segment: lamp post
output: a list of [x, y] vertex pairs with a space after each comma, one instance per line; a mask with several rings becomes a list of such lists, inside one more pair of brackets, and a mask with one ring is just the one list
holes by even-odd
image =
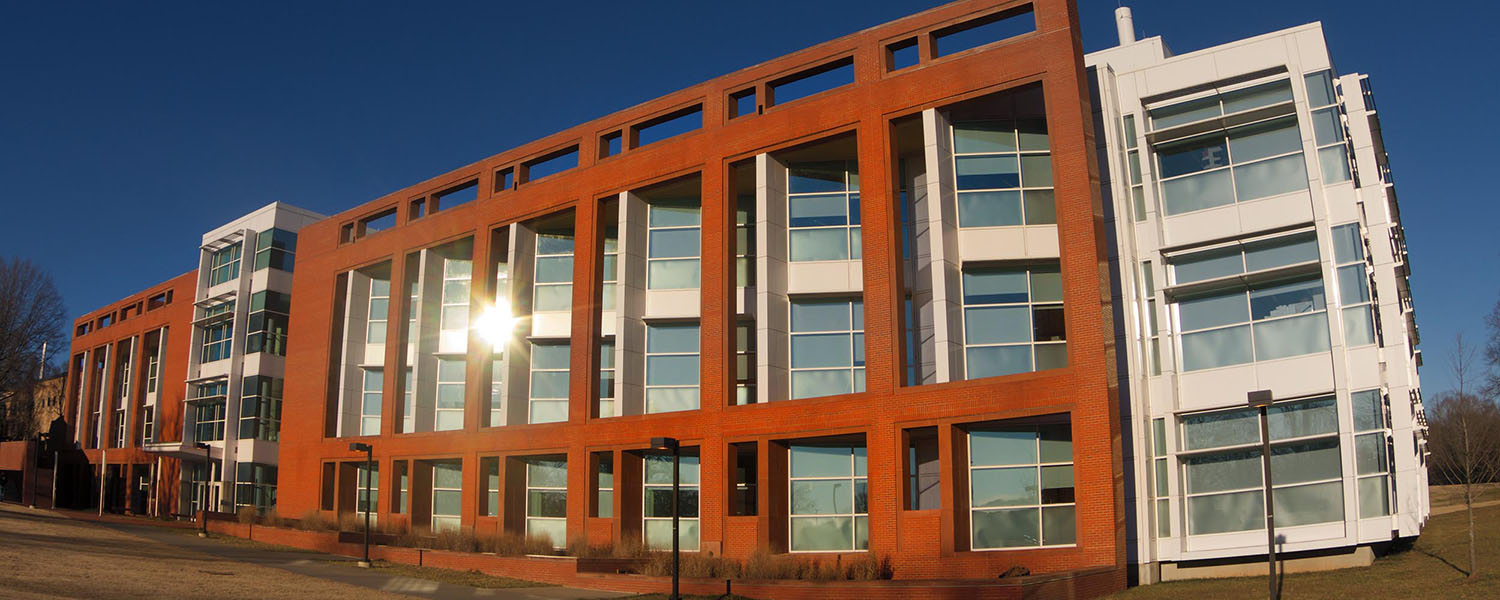
[[1269, 576], [1268, 591], [1270, 600], [1278, 599], [1278, 588], [1276, 574], [1276, 558], [1274, 512], [1269, 436], [1268, 431], [1268, 407], [1273, 403], [1273, 393], [1269, 390], [1248, 391], [1247, 400], [1250, 407], [1257, 408], [1260, 431], [1264, 495], [1264, 503], [1268, 544], [1268, 570]]
[[211, 448], [207, 443], [197, 442], [194, 447], [204, 451], [205, 463], [200, 509], [200, 528], [199, 537], [207, 537], [206, 524], [206, 519], [209, 496], [208, 483], [211, 476], [211, 457], [210, 452]]
[[679, 439], [668, 437], [652, 437], [650, 444], [653, 449], [671, 450], [673, 462], [671, 511], [672, 519], [672, 592], [669, 600], [680, 600], [679, 585], [680, 564], [679, 513], [680, 459], [680, 448]]
[[350, 444], [349, 449], [353, 451], [366, 453], [366, 464], [363, 495], [364, 503], [364, 559], [356, 564], [360, 567], [368, 568], [372, 565], [369, 552], [370, 542], [370, 509], [371, 477], [373, 469], [373, 459], [372, 455], [373, 449], [370, 444], [354, 442]]

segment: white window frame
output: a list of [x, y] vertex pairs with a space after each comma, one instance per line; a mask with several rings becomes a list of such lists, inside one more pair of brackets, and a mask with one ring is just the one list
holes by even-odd
[[525, 532], [529, 538], [542, 533], [533, 531], [533, 523], [549, 522], [554, 523], [562, 523], [564, 532], [563, 539], [552, 539], [554, 548], [563, 548], [566, 544], [566, 513], [562, 517], [538, 516], [532, 516], [531, 491], [563, 492], [565, 501], [568, 490], [566, 486], [551, 486], [533, 485], [532, 476], [533, 462], [556, 462], [561, 464], [564, 472], [564, 483], [566, 480], [567, 462], [565, 458], [558, 460], [536, 458], [526, 460], [525, 490], [526, 494], [524, 502]]
[[[651, 414], [696, 410], [702, 407], [700, 380], [698, 371], [693, 373], [693, 384], [651, 384], [652, 359], [660, 357], [698, 357], [701, 351], [701, 340], [690, 350], [665, 352], [651, 350], [653, 332], [665, 328], [680, 328], [685, 329], [690, 326], [696, 333], [694, 339], [699, 340], [702, 334], [700, 321], [689, 321], [658, 322], [646, 324], [646, 346], [643, 352], [646, 378], [644, 386], [645, 412]], [[668, 410], [659, 410], [652, 407], [652, 390], [684, 389], [692, 390], [696, 393], [694, 406], [686, 409]]]
[[[790, 300], [789, 315], [789, 331], [787, 337], [788, 374], [787, 381], [787, 398], [792, 399], [825, 397], [829, 395], [798, 397], [795, 392], [795, 384], [796, 374], [804, 372], [822, 372], [849, 371], [851, 386], [849, 391], [830, 395], [866, 392], [864, 342], [856, 343], [855, 339], [864, 339], [864, 323], [863, 296], [848, 298], [794, 298]], [[792, 357], [795, 340], [801, 337], [829, 336], [842, 335], [847, 337], [851, 360], [849, 366], [823, 367], [798, 367]], [[839, 327], [797, 331], [795, 318], [790, 316], [799, 302], [816, 303], [829, 303], [837, 300], [847, 305], [849, 322]], [[856, 326], [855, 320], [861, 321]], [[856, 320], [856, 312], [859, 316]]]
[[[868, 488], [868, 470], [867, 457], [864, 470], [860, 468], [860, 456], [867, 456], [867, 448], [862, 445], [837, 445], [825, 446], [849, 450], [849, 476], [821, 476], [799, 477], [793, 476], [792, 463], [796, 447], [816, 447], [811, 444], [791, 444], [787, 453], [788, 464], [787, 473], [788, 478], [787, 491], [788, 506], [787, 527], [788, 553], [826, 553], [867, 552], [869, 539]], [[815, 513], [793, 514], [793, 490], [797, 481], [813, 481], [848, 482], [851, 513]], [[812, 519], [831, 519], [850, 519], [850, 532], [849, 547], [843, 548], [820, 550], [795, 550], [794, 527], [797, 520]], [[865, 512], [858, 512], [858, 488], [860, 483], [865, 483], [867, 496]], [[861, 548], [858, 543], [861, 517], [865, 520], [865, 547]]]
[[[383, 405], [383, 368], [378, 368], [361, 368], [362, 381], [359, 426], [356, 434], [361, 436], [376, 435], [380, 434]], [[369, 402], [373, 398], [375, 402], [375, 413], [369, 413]]]
[[[1028, 348], [1030, 369], [1019, 373], [1037, 372], [1037, 351], [1040, 346], [1055, 346], [1063, 348], [1064, 368], [1067, 364], [1066, 315], [1065, 301], [1061, 300], [1037, 301], [1034, 289], [1034, 273], [1039, 265], [1018, 266], [990, 265], [971, 263], [962, 267], [960, 281], [965, 279], [961, 276], [971, 269], [989, 271], [1017, 271], [1024, 272], [1027, 280], [1027, 299], [1023, 302], [988, 302], [969, 304], [966, 291], [959, 296], [962, 304], [962, 331], [964, 331], [964, 350], [963, 357], [965, 379], [974, 379], [969, 363], [969, 352], [970, 348], [1015, 347], [1024, 346]], [[1024, 342], [982, 343], [971, 343], [967, 336], [969, 309], [998, 308], [1001, 307], [1025, 307], [1031, 340]], [[1041, 309], [1050, 309], [1054, 307], [1063, 311], [1064, 325], [1064, 340], [1036, 340], [1036, 310]], [[1018, 373], [1010, 374], [988, 375], [984, 377], [1013, 375]], [[1054, 263], [1049, 263], [1046, 267], [1052, 268]], [[1058, 271], [1060, 281], [1061, 273], [1059, 266]]]
[[[564, 416], [567, 412], [568, 395], [561, 397], [536, 397], [535, 376], [539, 373], [562, 373], [566, 380], [571, 366], [571, 345], [569, 339], [538, 339], [531, 342], [531, 350], [528, 362], [528, 387], [527, 392], [528, 402], [527, 423], [544, 423], [563, 422], [567, 420], [566, 415], [561, 419], [555, 420], [539, 421], [537, 415], [537, 406], [538, 402], [553, 404], [560, 403], [564, 405]], [[558, 347], [563, 348], [569, 357], [568, 365], [564, 367], [551, 367], [539, 368], [536, 363], [536, 348], [541, 346]]]
[[[462, 491], [462, 463], [458, 461], [437, 461], [432, 463], [432, 487], [429, 507], [431, 508], [430, 521], [430, 527], [434, 534], [444, 531], [460, 531], [462, 519], [461, 513]], [[451, 514], [440, 514], [436, 512], [437, 503], [436, 498], [440, 492], [456, 492], [460, 500], [459, 513]], [[455, 488], [439, 487], [437, 471], [448, 466], [457, 470], [460, 487]]]
[[[953, 151], [950, 160], [955, 175], [952, 183], [955, 196], [955, 206], [962, 206], [960, 197], [964, 194], [994, 192], [1016, 192], [1021, 211], [1021, 222], [1007, 225], [964, 225], [960, 210], [955, 209], [955, 218], [960, 229], [976, 229], [1056, 224], [1056, 202], [1054, 190], [1056, 176], [1051, 167], [1050, 136], [1047, 149], [1025, 149], [1021, 145], [1019, 122], [1024, 121], [1041, 121], [1045, 125], [1044, 116], [1023, 119], [982, 120], [955, 122], [948, 127], [949, 144]], [[1016, 159], [1017, 170], [1016, 175], [1017, 183], [1016, 187], [980, 188], [959, 188], [958, 183], [958, 165], [964, 158], [991, 158], [1012, 157]], [[957, 131], [968, 125], [976, 123], [1007, 123], [1016, 142], [1014, 151], [958, 152]], [[1033, 223], [1027, 208], [1026, 198], [1029, 194], [1038, 194], [1042, 192], [1052, 197], [1053, 213], [1049, 219], [1039, 217]], [[1034, 158], [1047, 157], [1049, 178], [1043, 185], [1025, 180], [1025, 158]]]
[[[435, 387], [433, 425], [433, 431], [451, 431], [462, 430], [464, 426], [464, 415], [466, 404], [466, 378], [463, 374], [467, 371], [466, 360], [462, 354], [456, 357], [438, 355], [435, 360]], [[441, 401], [445, 387], [457, 387], [461, 405], [456, 408], [442, 406]], [[460, 374], [457, 380], [443, 379], [443, 364], [460, 364]], [[457, 412], [459, 419], [456, 427], [441, 427], [442, 420], [441, 415]]]
[[[369, 292], [367, 302], [366, 340], [365, 344], [385, 344], [387, 337], [387, 328], [389, 319], [390, 281], [371, 277], [369, 281]], [[375, 318], [375, 305], [377, 300], [385, 300], [384, 318]], [[384, 294], [377, 289], [382, 282], [384, 286]]]
[[211, 256], [209, 280], [208, 286], [211, 287], [238, 279], [242, 250], [242, 243], [237, 241], [226, 247], [213, 252]]
[[[966, 479], [969, 489], [965, 490], [969, 497], [969, 547], [975, 551], [1007, 551], [1046, 548], [1059, 548], [1076, 547], [1078, 532], [1076, 462], [1077, 456], [1073, 449], [1073, 441], [1070, 434], [1069, 443], [1072, 461], [1044, 461], [1042, 457], [1040, 425], [1017, 424], [1011, 425], [999, 422], [990, 424], [976, 425], [974, 431], [988, 431], [992, 429], [1017, 430], [1031, 429], [1034, 434], [1034, 461], [1003, 464], [986, 463], [976, 464], [977, 457], [973, 447], [973, 431], [965, 431], [966, 452], [969, 456]], [[975, 471], [1018, 469], [1019, 468], [1034, 468], [1038, 503], [988, 507], [973, 506], [973, 484]], [[1019, 510], [1036, 509], [1038, 521], [1037, 536], [1038, 544], [1027, 546], [981, 547], [975, 541], [974, 513]], [[1042, 496], [1042, 473], [1045, 467], [1064, 467], [1073, 468], [1075, 497], [1073, 502], [1047, 503]], [[1049, 544], [1045, 542], [1046, 520], [1044, 516], [1046, 509], [1073, 507], [1075, 521], [1074, 542], [1063, 544]], [[1071, 429], [1071, 419], [1067, 425]]]
[[[670, 499], [672, 486], [670, 479], [665, 483], [650, 483], [648, 471], [650, 463], [654, 457], [670, 472], [673, 456], [669, 453], [658, 453], [654, 452], [643, 455], [642, 474], [642, 541], [649, 547], [651, 543], [648, 536], [649, 524], [654, 521], [671, 523], [672, 515], [653, 517], [647, 515], [651, 490], [664, 490]], [[691, 490], [699, 494], [699, 514], [689, 517], [679, 515], [679, 539], [684, 525], [689, 524], [701, 527], [701, 460], [697, 454], [681, 453], [680, 458], [682, 464], [681, 473], [685, 474], [688, 470], [687, 464], [690, 459], [696, 463], [694, 470], [700, 473], [689, 482], [687, 476], [679, 479], [679, 488], [678, 505], [681, 511], [681, 496]], [[701, 528], [698, 530], [698, 544], [679, 544], [682, 552], [698, 552], [701, 545]], [[668, 538], [658, 549], [670, 549], [672, 540]]]
[[[860, 211], [853, 205], [860, 201], [858, 167], [856, 159], [841, 161], [813, 161], [809, 163], [793, 163], [787, 165], [788, 180], [786, 242], [788, 262], [820, 262], [844, 260], [862, 260], [862, 221]], [[822, 162], [843, 162], [844, 189], [840, 191], [792, 193], [790, 189], [791, 173], [804, 164], [812, 164]], [[843, 200], [845, 223], [840, 225], [810, 225], [800, 226], [791, 224], [792, 205], [798, 198], [843, 195]], [[820, 230], [840, 230], [845, 230], [844, 258], [797, 259], [793, 257], [793, 233]]]

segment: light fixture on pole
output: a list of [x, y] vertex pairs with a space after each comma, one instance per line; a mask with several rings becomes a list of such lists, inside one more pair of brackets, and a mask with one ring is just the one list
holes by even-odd
[[649, 445], [654, 449], [671, 451], [673, 460], [671, 509], [672, 521], [672, 592], [669, 600], [680, 600], [679, 587], [680, 562], [679, 515], [680, 459], [680, 448], [679, 439], [668, 437], [652, 437]]
[[360, 567], [368, 568], [372, 565], [369, 552], [370, 540], [371, 479], [373, 468], [372, 445], [356, 442], [349, 445], [351, 451], [366, 452], [366, 462], [363, 495], [364, 521], [364, 558], [356, 564]]
[[1268, 431], [1268, 409], [1273, 402], [1273, 393], [1269, 390], [1257, 390], [1248, 392], [1247, 399], [1250, 407], [1257, 408], [1260, 431], [1264, 495], [1264, 505], [1268, 544], [1269, 599], [1274, 600], [1278, 599], [1278, 588], [1276, 574], [1276, 558], [1274, 512], [1270, 451], [1270, 443]]
[[209, 497], [208, 485], [211, 474], [211, 459], [210, 452], [211, 448], [207, 443], [197, 442], [195, 448], [203, 450], [205, 459], [204, 476], [202, 488], [200, 511], [200, 528], [199, 537], [207, 537], [206, 522]]

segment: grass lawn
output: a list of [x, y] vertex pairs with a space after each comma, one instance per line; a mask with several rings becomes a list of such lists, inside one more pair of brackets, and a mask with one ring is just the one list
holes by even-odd
[[[551, 584], [490, 575], [475, 571], [463, 571], [410, 565], [380, 561], [376, 561], [373, 565], [374, 572], [384, 575], [410, 577], [448, 584], [490, 589], [551, 587], [555, 587]], [[353, 568], [360, 568], [348, 561], [335, 561]]]
[[[1414, 547], [1379, 558], [1371, 567], [1287, 575], [1282, 586], [1282, 598], [1342, 598], [1346, 599], [1415, 598], [1471, 599], [1500, 598], [1500, 535], [1493, 526], [1500, 518], [1500, 505], [1475, 509], [1477, 546], [1476, 554], [1480, 575], [1472, 579], [1467, 578], [1467, 534], [1465, 513], [1461, 511], [1431, 517]], [[1204, 598], [1266, 598], [1267, 586], [1264, 576], [1175, 582], [1136, 587], [1114, 596], [1123, 600], [1196, 600]]]

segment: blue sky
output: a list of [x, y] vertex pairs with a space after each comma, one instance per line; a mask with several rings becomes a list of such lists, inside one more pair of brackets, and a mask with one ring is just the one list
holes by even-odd
[[[72, 317], [190, 269], [201, 233], [275, 199], [330, 214], [542, 136], [725, 73], [942, 3], [931, 0], [762, 0], [754, 4], [673, 1], [648, 3], [370, 2], [137, 3], [11, 2], [0, 7], [0, 198], [9, 215], [0, 221], [0, 255], [25, 255], [53, 271]], [[1366, 2], [1152, 0], [1132, 3], [1141, 36], [1163, 35], [1172, 49], [1183, 52], [1312, 21], [1322, 21], [1339, 71], [1371, 73], [1413, 256], [1413, 284], [1427, 365], [1422, 374], [1429, 393], [1448, 387], [1447, 358], [1457, 331], [1479, 342], [1485, 314], [1500, 296], [1492, 223], [1500, 222], [1500, 210], [1478, 178], [1495, 163], [1496, 120], [1482, 117], [1500, 89], [1483, 66], [1500, 6], [1476, 2], [1441, 19], [1377, 8]], [[1114, 45], [1113, 1], [1079, 0], [1086, 52]]]

